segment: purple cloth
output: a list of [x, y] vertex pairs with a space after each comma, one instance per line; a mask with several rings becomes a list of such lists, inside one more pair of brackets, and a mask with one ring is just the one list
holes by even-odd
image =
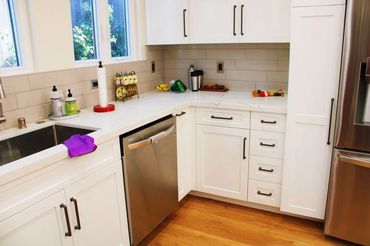
[[85, 135], [81, 136], [80, 134], [75, 134], [68, 139], [63, 142], [63, 143], [68, 149], [68, 153], [71, 158], [76, 157], [90, 153], [96, 150], [97, 146], [95, 145], [94, 140], [92, 137]]

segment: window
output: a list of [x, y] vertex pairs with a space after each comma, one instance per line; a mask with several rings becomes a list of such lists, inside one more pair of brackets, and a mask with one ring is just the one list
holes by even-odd
[[107, 62], [113, 59], [128, 57], [130, 55], [128, 29], [128, 7], [127, 0], [107, 0], [103, 1], [93, 0], [70, 0], [71, 4], [72, 29], [75, 61], [94, 60], [98, 59]]
[[119, 57], [129, 56], [128, 43], [128, 39], [127, 14], [126, 16], [127, 10], [127, 5], [125, 0], [109, 0], [109, 16], [110, 34], [111, 56], [112, 58]]
[[20, 61], [18, 49], [17, 38], [17, 32], [15, 24], [15, 19], [13, 3], [11, 0], [0, 0], [0, 68], [16, 67], [20, 66]]
[[71, 0], [71, 5], [72, 27], [73, 35], [74, 55], [76, 61], [96, 59], [97, 58], [96, 39], [95, 23], [94, 4], [92, 0]]

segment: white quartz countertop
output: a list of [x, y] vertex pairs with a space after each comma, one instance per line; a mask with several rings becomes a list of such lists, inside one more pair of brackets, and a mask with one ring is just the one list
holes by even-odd
[[[230, 91], [225, 93], [211, 92], [188, 92], [179, 94], [170, 92], [166, 93], [161, 92], [152, 92], [141, 95], [139, 99], [133, 99], [123, 102], [115, 102], [116, 110], [108, 113], [96, 113], [90, 108], [84, 109], [78, 117], [58, 122], [57, 124], [98, 129], [98, 130], [90, 134], [94, 138], [97, 145], [123, 134], [167, 115], [174, 113], [179, 113], [183, 107], [192, 106], [213, 107], [217, 108], [263, 112], [276, 113], [286, 113], [287, 103], [287, 97], [272, 97], [256, 98], [252, 97], [250, 92], [246, 91]], [[37, 170], [62, 159], [69, 158], [67, 148], [63, 145], [59, 145], [40, 152], [7, 164], [0, 167], [0, 185], [25, 175], [33, 170]], [[9, 129], [0, 132], [0, 140], [6, 138], [24, 133], [28, 130]], [[52, 124], [48, 122], [44, 125], [40, 125], [39, 128]], [[31, 129], [35, 129], [37, 126], [31, 124]]]

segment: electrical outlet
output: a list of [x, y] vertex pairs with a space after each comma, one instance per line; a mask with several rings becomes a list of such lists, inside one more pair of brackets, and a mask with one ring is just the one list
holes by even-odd
[[223, 61], [219, 61], [218, 63], [217, 61], [217, 73], [224, 73], [224, 62]]
[[98, 80], [91, 80], [91, 88], [93, 89], [97, 89], [98, 87]]
[[152, 61], [151, 64], [151, 69], [152, 73], [155, 73], [156, 71], [156, 66], [155, 61]]

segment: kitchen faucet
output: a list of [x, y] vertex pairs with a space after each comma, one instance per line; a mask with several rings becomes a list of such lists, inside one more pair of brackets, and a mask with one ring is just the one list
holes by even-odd
[[[6, 119], [4, 115], [3, 114], [3, 106], [1, 101], [0, 104], [0, 123], [2, 123], [6, 121]], [[4, 99], [5, 98], [5, 94], [3, 86], [1, 79], [0, 77], [0, 99]]]

